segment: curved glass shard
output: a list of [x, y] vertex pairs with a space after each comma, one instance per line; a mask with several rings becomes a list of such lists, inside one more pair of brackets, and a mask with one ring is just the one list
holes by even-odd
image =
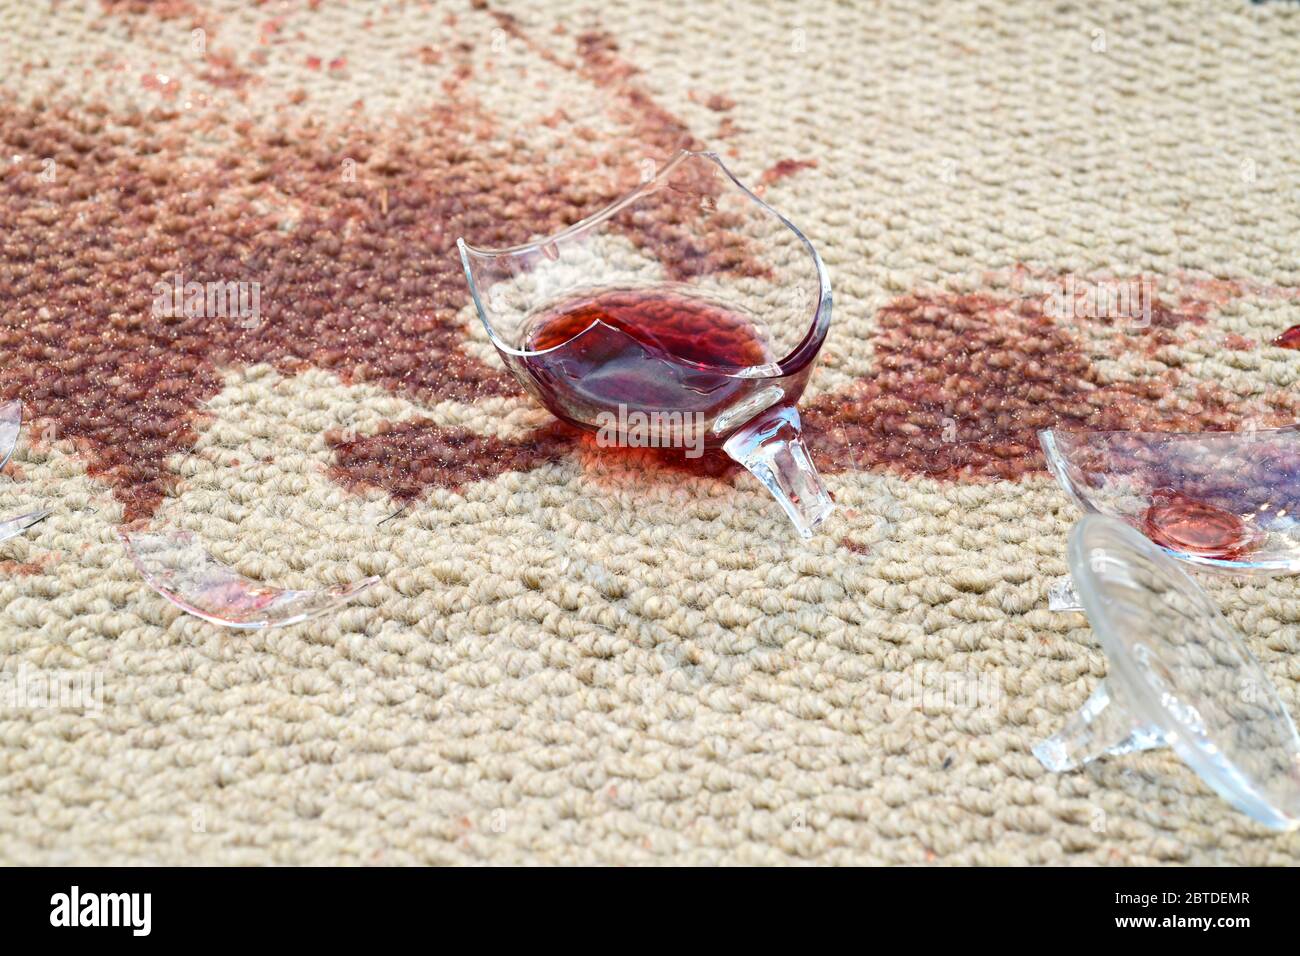
[[10, 519], [0, 521], [0, 541], [4, 541], [18, 534], [27, 528], [35, 524], [52, 513], [48, 510], [38, 510]]
[[[21, 427], [22, 413], [22, 402], [17, 399], [0, 404], [0, 469], [7, 465], [16, 447]], [[0, 522], [0, 542], [12, 537], [51, 514], [50, 510], [42, 509], [11, 518]]]
[[1100, 432], [1051, 429], [1038, 433], [1050, 469], [1061, 486], [1087, 511], [1115, 516], [1135, 527], [1179, 559], [1203, 567], [1235, 571], [1300, 572], [1300, 424], [1283, 428], [1214, 433]]
[[1069, 562], [1081, 601], [1109, 661], [1108, 675], [1079, 713], [1060, 732], [1033, 749], [1048, 770], [1068, 770], [1106, 754], [1117, 755], [1166, 744], [1221, 796], [1256, 820], [1272, 828], [1287, 830], [1300, 826], [1300, 736], [1267, 675], [1248, 650], [1243, 639], [1194, 580], [1169, 555], [1123, 521], [1102, 515], [1087, 515], [1070, 535]]
[[21, 426], [22, 410], [22, 402], [17, 399], [0, 404], [0, 468], [6, 466], [15, 449]]
[[337, 608], [378, 582], [378, 577], [367, 578], [354, 584], [317, 590], [289, 590], [276, 588], [251, 580], [211, 557], [190, 532], [131, 533], [118, 530], [119, 535], [129, 556], [148, 584], [166, 599], [188, 613], [220, 626], [252, 629], [295, 624]]

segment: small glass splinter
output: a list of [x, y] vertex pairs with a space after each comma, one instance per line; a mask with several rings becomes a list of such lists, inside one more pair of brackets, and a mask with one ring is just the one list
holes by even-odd
[[6, 520], [0, 521], [0, 541], [4, 541], [18, 534], [27, 528], [35, 524], [52, 513], [48, 510], [39, 510]]
[[1110, 663], [1108, 674], [1083, 707], [1059, 733], [1033, 747], [1036, 758], [1050, 771], [1069, 771], [1104, 755], [1120, 755], [1167, 745], [1217, 793], [1257, 821], [1274, 829], [1288, 830], [1300, 825], [1300, 738], [1275, 689], [1241, 637], [1207, 595], [1173, 559], [1127, 523], [1102, 515], [1087, 515], [1071, 532], [1068, 558], [1079, 598]]
[[17, 400], [13, 400], [0, 405], [0, 469], [7, 464], [15, 449], [21, 426], [22, 402]]
[[130, 533], [119, 530], [118, 534], [134, 564], [150, 586], [166, 599], [186, 612], [218, 625], [250, 629], [291, 625], [322, 614], [345, 603], [378, 582], [378, 577], [367, 578], [355, 584], [316, 590], [289, 590], [270, 587], [243, 576], [211, 557], [190, 532]]

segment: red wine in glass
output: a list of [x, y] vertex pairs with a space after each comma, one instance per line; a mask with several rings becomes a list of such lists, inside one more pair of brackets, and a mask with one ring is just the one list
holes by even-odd
[[[525, 332], [526, 354], [521, 362], [535, 384], [538, 396], [553, 413], [575, 425], [589, 428], [602, 412], [617, 416], [619, 411], [678, 412], [711, 422], [764, 387], [764, 380], [740, 374], [749, 369], [769, 365], [773, 359], [755, 324], [739, 312], [699, 296], [674, 290], [648, 288], [631, 290], [608, 290], [561, 302], [532, 319]], [[708, 429], [707, 447], [721, 447], [732, 429]]]
[[834, 507], [804, 445], [797, 406], [829, 327], [832, 305], [829, 275], [811, 243], [796, 227], [738, 182], [714, 153], [683, 151], [637, 189], [584, 220], [553, 235], [504, 249], [476, 248], [457, 240], [478, 316], [506, 366], [554, 415], [597, 434], [597, 440], [638, 447], [683, 447], [690, 458], [703, 447], [719, 448], [746, 468], [776, 499], [801, 536], [808, 538]]

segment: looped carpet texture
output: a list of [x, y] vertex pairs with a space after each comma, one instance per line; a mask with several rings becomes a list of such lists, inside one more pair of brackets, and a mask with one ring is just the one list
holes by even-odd
[[[1038, 427], [1226, 429], [1297, 421], [1297, 353], [1269, 344], [1299, 319], [1298, 296], [1300, 9], [1289, 3], [612, 3], [105, 2], [0, 5], [0, 399], [22, 398], [26, 417], [17, 453], [0, 478], [0, 516], [51, 507], [51, 518], [0, 546], [0, 853], [8, 863], [1086, 863], [1296, 864], [1300, 836], [1270, 834], [1224, 804], [1169, 752], [1145, 752], [1053, 776], [1029, 752], [1088, 698], [1107, 665], [1083, 617], [1046, 611], [1077, 509], [1048, 478], [1033, 435]], [[802, 543], [754, 479], [720, 461], [605, 449], [554, 424], [503, 370], [474, 314], [453, 242], [500, 247], [544, 236], [602, 208], [683, 146], [708, 147], [811, 237], [829, 266], [836, 300], [831, 332], [802, 406], [810, 446], [839, 508], [817, 537]], [[288, 629], [224, 631], [179, 611], [142, 583], [113, 533], [120, 526], [187, 529], [241, 574], [282, 587], [326, 587], [380, 574], [382, 582], [333, 615]], [[1300, 607], [1294, 579], [1204, 580], [1292, 708], [1300, 712]], [[1047, 305], [1066, 281], [1142, 288], [1148, 320]], [[238, 316], [155, 307], [176, 280], [258, 294]]]

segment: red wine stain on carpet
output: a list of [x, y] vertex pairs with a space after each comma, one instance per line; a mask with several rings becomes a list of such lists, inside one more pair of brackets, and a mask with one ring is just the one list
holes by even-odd
[[[460, 487], [471, 482], [493, 478], [508, 471], [527, 470], [568, 455], [577, 437], [572, 430], [557, 422], [512, 442], [455, 429], [441, 428], [426, 419], [418, 418], [396, 423], [384, 423], [373, 435], [350, 437], [336, 431], [326, 434], [326, 441], [337, 454], [332, 476], [347, 487], [380, 487], [399, 501], [415, 500], [431, 487]], [[400, 468], [393, 468], [394, 461], [402, 463]]]
[[[0, 106], [0, 148], [8, 166], [0, 186], [1, 242], [0, 396], [24, 400], [32, 426], [75, 443], [93, 476], [111, 485], [129, 520], [149, 516], [177, 482], [167, 460], [192, 448], [204, 404], [220, 390], [225, 370], [265, 362], [288, 375], [313, 367], [333, 371], [345, 382], [371, 382], [422, 402], [462, 401], [520, 392], [514, 381], [462, 349], [467, 334], [457, 318], [468, 298], [453, 240], [462, 234], [481, 247], [510, 246], [557, 231], [610, 203], [640, 174], [628, 156], [665, 154], [695, 142], [685, 125], [651, 100], [609, 36], [584, 33], [572, 69], [607, 91], [625, 131], [562, 162], [555, 152], [493, 139], [494, 119], [467, 97], [431, 107], [393, 131], [355, 124], [328, 131], [307, 123], [270, 130], [242, 121], [187, 117], [164, 102], [150, 113], [116, 115], [102, 106], [47, 102]], [[373, 483], [407, 496], [413, 487], [453, 486], [553, 458], [558, 442], [542, 434], [517, 442], [498, 442], [416, 421], [337, 447], [339, 480]], [[156, 308], [160, 294], [179, 275], [185, 283], [258, 282], [262, 315], [255, 320], [175, 314]], [[658, 233], [637, 233], [664, 258], [710, 268], [742, 266], [682, 239], [692, 209]], [[201, 122], [224, 122], [239, 145], [204, 167], [187, 159], [185, 139], [203, 134]], [[473, 468], [442, 454], [444, 446], [480, 456]]]
[[0, 560], [0, 576], [9, 577], [19, 577], [43, 574], [63, 557], [61, 552], [50, 552], [33, 561], [27, 562], [21, 562], [13, 560]]
[[[168, 460], [193, 448], [205, 403], [220, 391], [226, 369], [266, 362], [287, 375], [317, 367], [429, 403], [520, 394], [513, 380], [462, 349], [466, 334], [457, 318], [468, 300], [453, 240], [463, 234], [480, 246], [508, 246], [554, 232], [599, 209], [637, 182], [639, 158], [665, 159], [677, 149], [701, 145], [682, 121], [653, 99], [611, 35], [594, 31], [576, 35], [571, 58], [533, 41], [512, 17], [494, 14], [507, 33], [604, 93], [624, 133], [557, 152], [494, 136], [497, 120], [460, 89], [471, 62], [446, 86], [447, 97], [392, 131], [355, 122], [327, 130], [305, 122], [269, 129], [211, 114], [191, 118], [162, 99], [152, 111], [117, 115], [101, 105], [46, 102], [1, 105], [0, 256], [0, 398], [22, 398], [32, 429], [73, 441], [91, 474], [111, 487], [130, 520], [150, 516], [177, 481]], [[843, 392], [821, 398], [804, 410], [810, 439], [822, 469], [880, 468], [952, 479], [1016, 478], [1042, 467], [1033, 431], [1056, 423], [1094, 427], [1233, 427], [1241, 405], [1212, 385], [1189, 386], [1177, 370], [1136, 383], [1105, 383], [1077, 340], [1033, 306], [995, 297], [919, 294], [890, 303], [877, 317], [874, 373]], [[531, 468], [572, 452], [574, 436], [556, 425], [512, 441], [488, 438], [416, 418], [361, 437], [330, 436], [339, 482], [385, 488], [400, 499]], [[179, 275], [187, 283], [259, 282], [263, 314], [257, 322], [157, 312], [158, 287]], [[754, 275], [753, 259], [720, 259], [693, 238], [689, 209], [662, 230], [628, 232], [666, 260], [671, 273], [724, 269]], [[1219, 299], [1206, 297], [1156, 314], [1146, 346], [1176, 344], [1181, 322], [1202, 320]], [[204, 137], [203, 123], [219, 123], [238, 145], [201, 164], [187, 155], [186, 142]], [[108, 3], [113, 12], [192, 16], [190, 4]], [[1294, 401], [1285, 396], [1266, 401], [1263, 414], [1294, 418]], [[807, 164], [791, 159], [769, 171], [778, 178]], [[232, 62], [217, 79], [243, 87]], [[712, 457], [701, 473], [727, 473]]]
[[760, 185], [764, 187], [771, 185], [796, 174], [802, 170], [815, 168], [819, 165], [816, 159], [805, 160], [787, 159], [781, 160], [763, 172], [760, 177]]

